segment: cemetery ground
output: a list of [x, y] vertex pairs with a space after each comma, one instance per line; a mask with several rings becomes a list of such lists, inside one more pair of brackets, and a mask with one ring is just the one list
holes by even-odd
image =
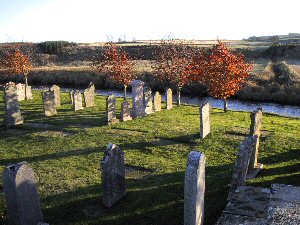
[[[124, 224], [183, 224], [184, 177], [188, 153], [193, 150], [202, 151], [206, 157], [205, 224], [213, 224], [220, 215], [225, 206], [234, 163], [241, 142], [249, 134], [250, 112], [225, 112], [212, 108], [211, 117], [211, 133], [203, 139], [199, 139], [199, 107], [173, 105], [173, 109], [154, 113], [145, 117], [108, 126], [105, 117], [106, 104], [105, 97], [96, 96], [96, 106], [75, 112], [73, 111], [68, 93], [62, 93], [61, 98], [62, 104], [56, 116], [44, 117], [41, 92], [33, 91], [34, 100], [20, 102], [25, 124], [9, 129], [0, 128], [0, 176], [7, 164], [27, 161], [36, 174], [44, 221], [53, 225], [64, 224]], [[246, 183], [249, 185], [268, 187], [273, 183], [291, 184], [300, 186], [300, 119], [263, 114], [262, 134], [258, 159], [264, 166], [258, 177]], [[100, 161], [109, 142], [118, 145], [125, 155], [127, 196], [111, 208], [105, 208], [102, 203], [102, 198]], [[0, 183], [0, 224], [7, 224], [6, 211], [2, 189], [2, 183]], [[4, 113], [3, 94], [0, 94], [0, 112], [2, 118]], [[119, 117], [122, 99], [117, 98], [117, 116]]]

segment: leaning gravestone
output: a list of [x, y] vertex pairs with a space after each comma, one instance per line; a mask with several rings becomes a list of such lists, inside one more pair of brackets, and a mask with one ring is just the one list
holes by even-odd
[[161, 102], [162, 98], [160, 94], [158, 93], [160, 92], [156, 92], [154, 96], [154, 109], [155, 113], [157, 111], [161, 111]]
[[5, 127], [7, 127], [15, 125], [23, 124], [23, 118], [21, 115], [19, 103], [18, 98], [17, 91], [15, 83], [11, 82], [8, 82], [4, 87], [4, 91], [5, 113], [5, 117], [3, 122]]
[[107, 97], [106, 102], [106, 107], [107, 121], [109, 125], [111, 125], [119, 122], [119, 121], [116, 117], [116, 100], [114, 95], [111, 95]]
[[16, 85], [17, 91], [18, 101], [22, 101], [25, 100], [25, 84], [19, 83], [17, 84]]
[[27, 164], [26, 162], [22, 162], [16, 164], [7, 166], [3, 173], [2, 180], [3, 178], [3, 187], [6, 205], [7, 205], [8, 219], [10, 224], [15, 225], [36, 225], [41, 222], [43, 222], [43, 217], [40, 206], [40, 202], [38, 194], [34, 172]]
[[166, 109], [168, 110], [172, 109], [172, 90], [169, 88], [168, 88], [165, 93], [166, 101]]
[[116, 145], [110, 143], [104, 153], [104, 157], [101, 161], [102, 179], [102, 190], [103, 194], [102, 199], [103, 199], [103, 203], [107, 208], [112, 206], [126, 195], [125, 177], [125, 173], [124, 154]]
[[85, 89], [83, 94], [84, 96], [85, 107], [91, 107], [95, 106], [95, 87], [93, 83], [91, 81], [87, 89]]
[[82, 110], [83, 109], [82, 102], [82, 95], [80, 91], [76, 90], [77, 91], [73, 92], [73, 105], [74, 111]]
[[251, 120], [250, 131], [250, 135], [252, 136], [257, 135], [259, 138], [261, 134], [262, 120], [262, 108], [258, 108], [258, 109], [252, 112], [250, 116]]
[[44, 115], [47, 116], [52, 116], [57, 114], [56, 105], [55, 95], [54, 91], [47, 91], [42, 93], [43, 105]]
[[202, 152], [192, 151], [189, 155], [187, 163], [187, 166], [185, 174], [184, 195], [184, 225], [202, 225], [204, 216], [204, 204], [205, 182], [205, 156]]
[[60, 107], [61, 105], [61, 101], [60, 96], [61, 94], [60, 87], [56, 85], [52, 85], [54, 86], [51, 86], [49, 90], [52, 91], [54, 91], [55, 99], [56, 103], [56, 107]]
[[256, 176], [262, 169], [264, 164], [258, 163], [259, 142], [260, 138], [256, 135], [252, 138], [253, 142], [252, 147], [253, 145], [252, 153], [250, 157], [250, 160], [247, 173], [247, 179], [250, 179], [256, 177]]
[[153, 113], [152, 97], [152, 92], [150, 88], [148, 87], [144, 87], [144, 102], [145, 112], [146, 114], [150, 114]]
[[130, 105], [128, 101], [124, 100], [121, 106], [121, 121], [125, 121], [132, 120], [131, 114], [131, 110]]
[[250, 160], [251, 155], [255, 147], [255, 137], [251, 136], [245, 139], [245, 140], [241, 142], [240, 148], [238, 152], [233, 172], [232, 180], [229, 192], [229, 200], [235, 191], [237, 187], [244, 185], [248, 171]]
[[208, 102], [200, 107], [200, 137], [203, 138], [210, 133], [210, 106]]
[[133, 118], [137, 118], [140, 117], [145, 116], [145, 110], [143, 100], [143, 88], [144, 82], [140, 80], [135, 80], [131, 82], [132, 90], [132, 114]]

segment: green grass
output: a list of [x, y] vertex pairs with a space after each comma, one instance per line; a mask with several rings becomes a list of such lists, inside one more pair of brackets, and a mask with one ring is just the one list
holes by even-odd
[[[150, 115], [146, 117], [109, 126], [105, 122], [105, 97], [96, 96], [96, 107], [73, 113], [68, 93], [62, 93], [62, 107], [58, 109], [58, 116], [48, 117], [43, 117], [41, 95], [40, 91], [34, 91], [34, 100], [21, 103], [21, 109], [27, 124], [14, 128], [6, 130], [2, 127], [0, 131], [0, 175], [8, 163], [27, 161], [36, 173], [38, 187], [45, 221], [53, 225], [66, 224], [74, 225], [79, 224], [131, 225], [136, 224], [183, 224], [184, 175], [187, 157], [190, 151], [195, 150], [204, 152], [206, 156], [206, 185], [205, 208], [205, 224], [213, 224], [220, 214], [225, 205], [234, 162], [240, 143], [247, 136], [250, 123], [249, 113], [230, 111], [224, 114], [221, 110], [213, 109], [211, 114], [212, 126], [212, 132], [203, 140], [199, 139], [199, 107], [186, 106], [176, 107], [169, 111], [165, 110]], [[251, 185], [268, 187], [272, 183], [282, 183], [300, 185], [300, 143], [299, 132], [300, 120], [264, 114], [262, 137], [260, 148], [259, 162], [264, 164], [265, 168], [258, 177], [250, 182]], [[136, 171], [128, 172], [126, 176], [127, 196], [109, 210], [102, 205], [101, 194], [101, 180], [100, 161], [103, 156], [103, 151], [110, 142], [117, 144], [125, 153], [125, 162], [127, 166], [136, 167]], [[0, 191], [0, 224], [7, 224], [6, 212], [3, 193]], [[3, 118], [3, 96], [0, 96], [0, 113]], [[119, 112], [121, 99], [117, 99], [117, 106]], [[36, 125], [43, 123], [47, 125]]]

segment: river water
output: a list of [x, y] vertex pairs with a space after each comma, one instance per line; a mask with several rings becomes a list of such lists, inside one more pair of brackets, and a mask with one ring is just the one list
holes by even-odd
[[[270, 103], [256, 102], [258, 103], [235, 100], [228, 99], [228, 110], [240, 111], [244, 111], [251, 112], [255, 110], [259, 107], [263, 108], [263, 112], [265, 112], [284, 116], [300, 118], [300, 106], [281, 105], [274, 103]], [[199, 106], [204, 103], [209, 102], [213, 108], [223, 109], [223, 100], [217, 99], [210, 97], [192, 97], [182, 96], [181, 99], [182, 104], [185, 104]], [[96, 94], [106, 96], [113, 94], [117, 97], [123, 97], [123, 92], [114, 90], [96, 90]], [[48, 90], [48, 87], [32, 87], [33, 90]], [[77, 89], [66, 88], [61, 88], [61, 92], [68, 92], [72, 90], [76, 90]], [[128, 98], [131, 98], [131, 93], [127, 93]], [[176, 101], [176, 96], [173, 96], [174, 102]], [[161, 99], [164, 101], [164, 94]], [[78, 89], [79, 90], [83, 92], [83, 89]]]

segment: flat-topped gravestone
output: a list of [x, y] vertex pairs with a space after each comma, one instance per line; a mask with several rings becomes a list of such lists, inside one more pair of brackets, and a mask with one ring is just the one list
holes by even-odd
[[7, 206], [8, 218], [10, 224], [17, 225], [36, 225], [40, 222], [43, 222], [43, 217], [40, 206], [40, 202], [38, 194], [34, 172], [27, 164], [26, 162], [19, 163], [7, 166], [3, 173], [2, 177], [3, 181], [3, 186], [5, 201]]
[[161, 102], [162, 98], [160, 94], [158, 93], [160, 92], [156, 92], [154, 96], [154, 109], [155, 113], [157, 111], [161, 111]]
[[128, 101], [124, 100], [121, 106], [121, 121], [125, 121], [132, 120], [131, 114], [131, 110], [130, 105]]
[[200, 107], [200, 137], [203, 138], [209, 134], [211, 129], [210, 128], [210, 106], [208, 102]]
[[245, 139], [245, 140], [241, 142], [240, 148], [238, 152], [233, 172], [232, 180], [231, 185], [229, 192], [229, 200], [235, 191], [237, 187], [244, 185], [248, 171], [250, 160], [253, 150], [255, 147], [255, 137], [251, 136]]
[[25, 99], [28, 100], [33, 99], [32, 91], [31, 86], [25, 86]]
[[125, 176], [125, 172], [124, 153], [115, 145], [110, 143], [104, 153], [104, 157], [101, 161], [102, 183], [102, 190], [103, 196], [102, 194], [103, 203], [107, 208], [112, 206], [126, 195]]
[[259, 138], [261, 134], [262, 120], [262, 108], [258, 108], [258, 109], [252, 112], [250, 116], [251, 120], [250, 131], [250, 135], [252, 136], [257, 135]]
[[109, 125], [114, 124], [119, 122], [119, 121], [116, 117], [116, 100], [114, 95], [111, 95], [107, 97], [106, 102], [106, 109], [107, 121]]
[[47, 116], [52, 116], [57, 114], [56, 106], [55, 95], [54, 91], [47, 91], [42, 93], [43, 105], [44, 115]]
[[19, 83], [17, 85], [16, 83], [17, 93], [18, 101], [22, 101], [25, 100], [25, 84]]
[[60, 95], [61, 94], [60, 87], [56, 85], [52, 85], [49, 90], [52, 91], [54, 91], [55, 99], [56, 103], [56, 107], [60, 107], [61, 106], [61, 102]]
[[185, 174], [184, 195], [184, 225], [202, 225], [204, 216], [204, 204], [205, 182], [205, 156], [202, 152], [193, 151], [189, 153], [186, 170]]
[[5, 127], [8, 127], [16, 125], [23, 124], [23, 118], [21, 115], [20, 107], [18, 99], [17, 89], [15, 83], [11, 82], [8, 82], [4, 87], [4, 100], [5, 116], [3, 122]]
[[93, 83], [91, 81], [87, 89], [85, 89], [83, 94], [84, 96], [85, 107], [91, 107], [95, 106], [95, 87]]
[[82, 110], [83, 109], [82, 100], [82, 95], [80, 91], [76, 90], [77, 91], [73, 92], [73, 105], [74, 111]]
[[132, 114], [133, 118], [137, 118], [140, 117], [145, 116], [145, 111], [143, 97], [143, 88], [144, 82], [140, 80], [135, 80], [131, 82], [132, 90]]
[[172, 97], [172, 91], [169, 87], [168, 90], [167, 88], [165, 93], [166, 101], [166, 109], [168, 110], [172, 109], [172, 100], [173, 102]]
[[146, 114], [150, 114], [153, 113], [152, 95], [152, 91], [151, 91], [150, 87], [144, 87], [144, 102], [145, 112]]

